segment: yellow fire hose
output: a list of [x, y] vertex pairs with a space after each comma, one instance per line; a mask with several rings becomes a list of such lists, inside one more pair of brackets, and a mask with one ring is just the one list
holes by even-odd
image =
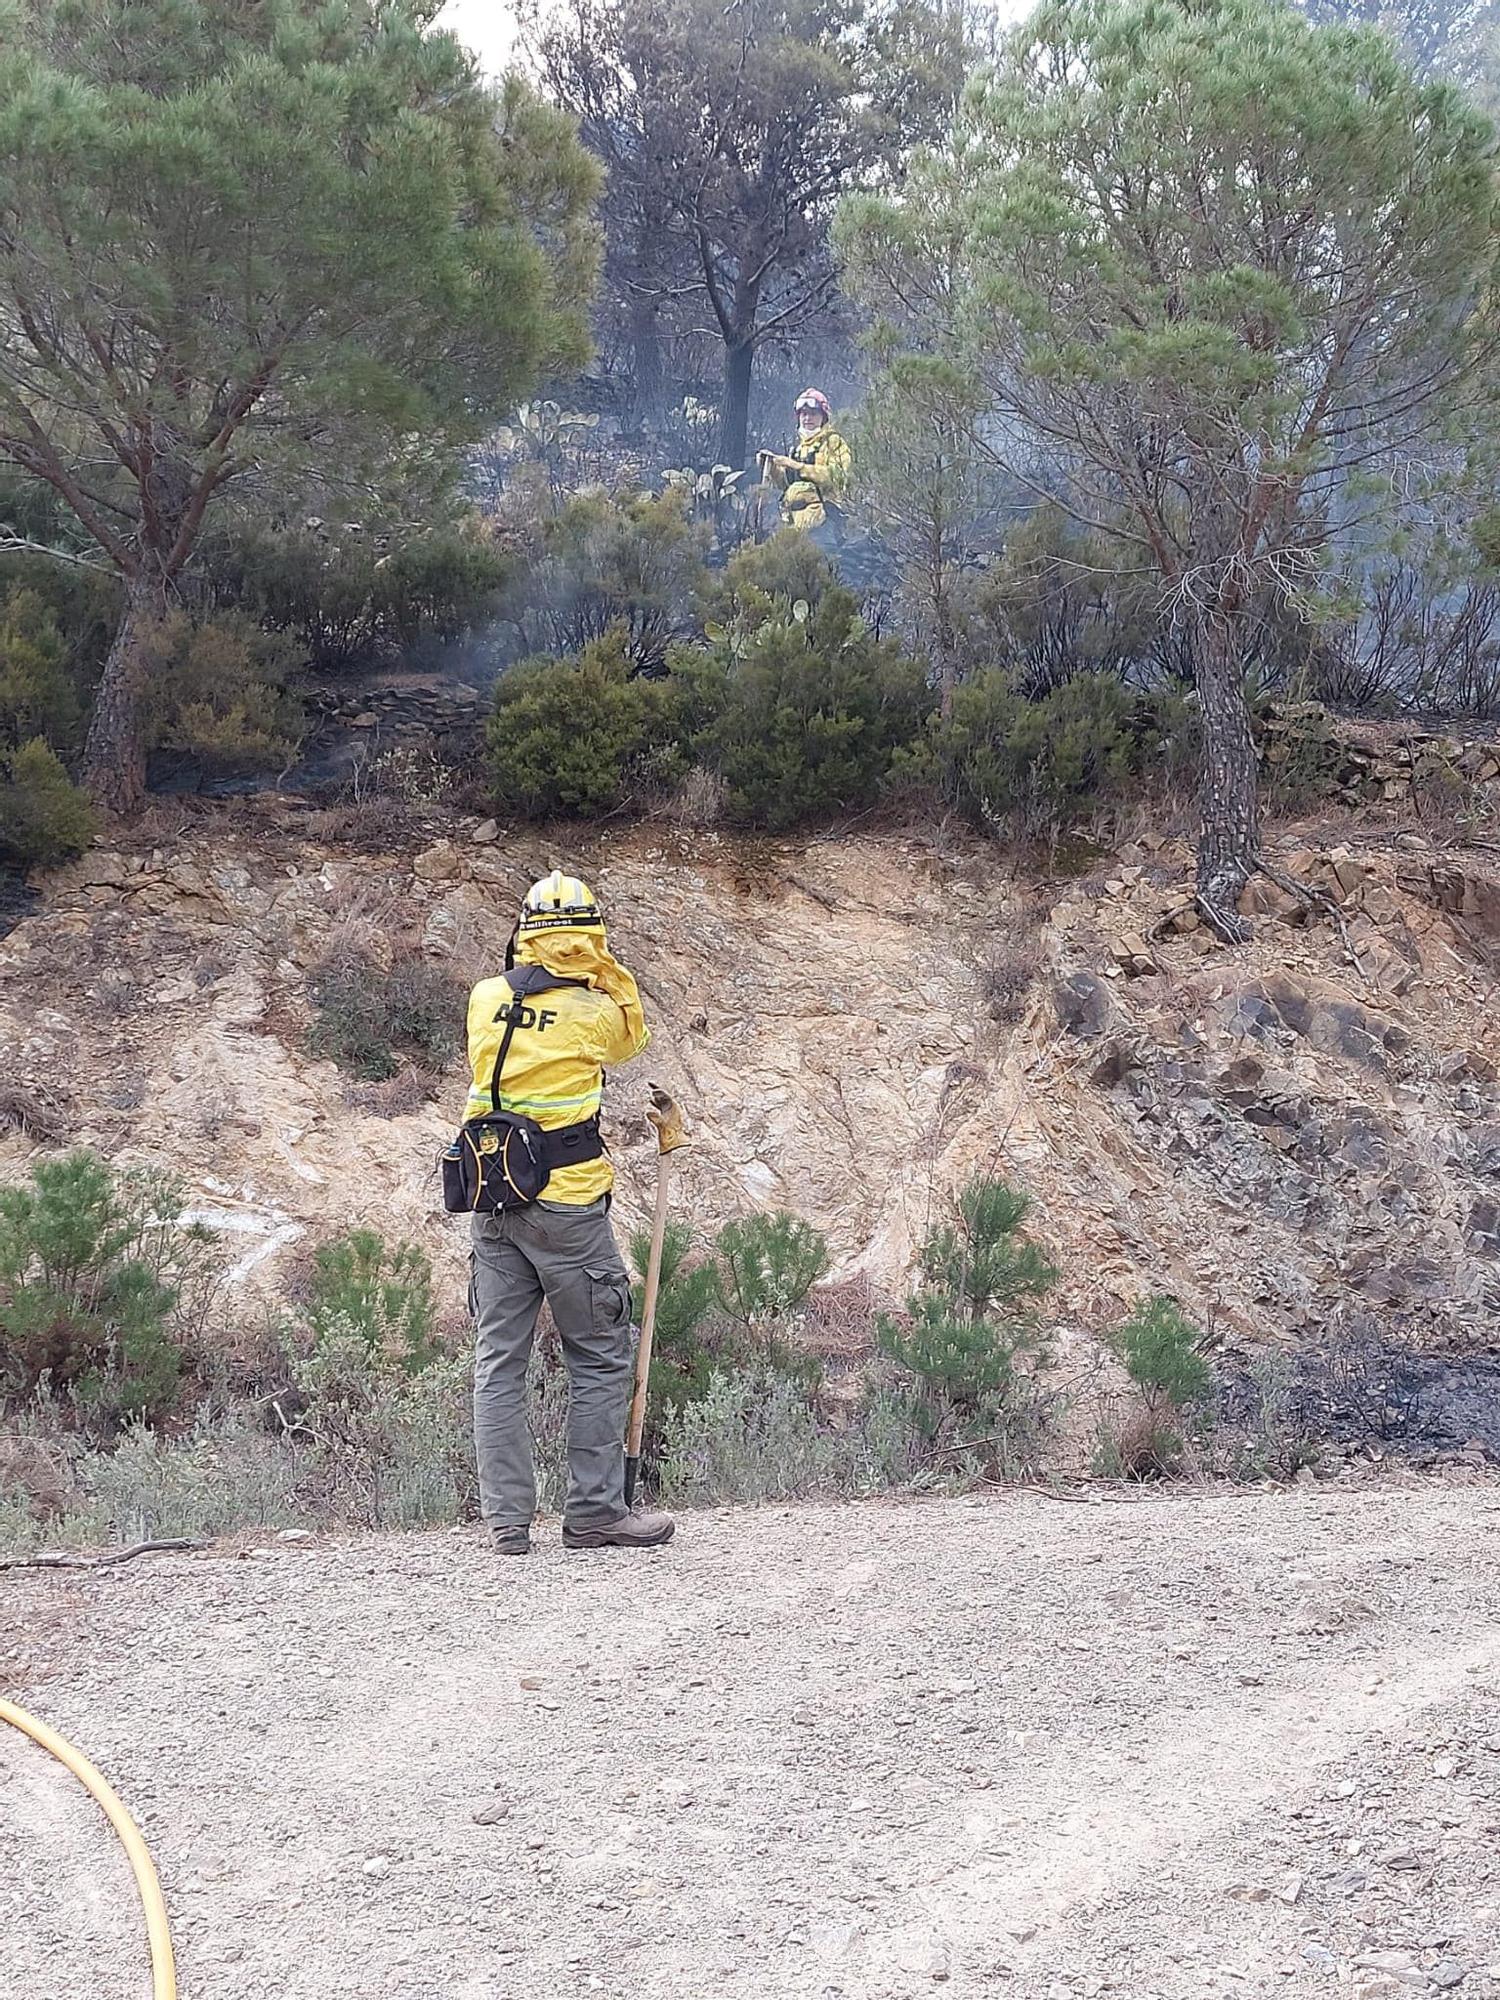
[[104, 1812], [118, 1836], [133, 1871], [146, 1917], [153, 1981], [153, 2000], [176, 2000], [177, 1987], [167, 1914], [156, 1872], [142, 1835], [121, 1801], [101, 1773], [68, 1742], [25, 1711], [0, 1698], [0, 1721], [9, 1722], [54, 1756], [85, 1786]]

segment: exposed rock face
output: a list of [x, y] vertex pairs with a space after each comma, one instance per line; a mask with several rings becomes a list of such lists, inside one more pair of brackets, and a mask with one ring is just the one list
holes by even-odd
[[[77, 1139], [176, 1173], [197, 1210], [232, 1220], [238, 1271], [253, 1283], [300, 1232], [323, 1237], [358, 1222], [425, 1243], [459, 1288], [463, 1225], [442, 1215], [434, 1162], [464, 1095], [456, 1072], [444, 1101], [391, 1119], [351, 1107], [340, 1073], [304, 1052], [308, 974], [337, 928], [381, 962], [398, 927], [468, 979], [496, 969], [523, 886], [562, 859], [596, 884], [616, 948], [638, 972], [657, 1041], [645, 1059], [610, 1079], [608, 1120], [626, 1229], [645, 1214], [654, 1178], [645, 1084], [658, 1077], [685, 1101], [698, 1143], [679, 1161], [678, 1208], [702, 1227], [754, 1206], [790, 1205], [828, 1231], [840, 1265], [896, 1287], [954, 1187], [980, 1167], [1020, 1177], [1037, 1197], [1037, 1227], [1064, 1268], [1063, 1307], [1079, 1325], [1104, 1324], [1144, 1288], [1171, 1289], [1193, 1313], [1246, 1335], [1288, 1336], [1363, 1321], [1424, 1338], [1492, 1337], [1500, 1327], [1500, 1041], [1487, 939], [1500, 933], [1500, 886], [1488, 862], [1388, 844], [1292, 857], [1291, 867], [1337, 901], [1356, 965], [1328, 919], [1277, 890], [1247, 951], [1224, 951], [1184, 916], [1187, 855], [1152, 846], [1119, 857], [1101, 879], [1054, 889], [1050, 912], [994, 848], [944, 854], [915, 836], [772, 844], [636, 830], [559, 853], [535, 834], [432, 822], [402, 853], [358, 854], [319, 847], [307, 812], [262, 803], [231, 807], [154, 852], [100, 850], [45, 882], [43, 903], [0, 947], [0, 1034], [10, 1091], [64, 1091]], [[1018, 1023], [990, 1019], [981, 971], [987, 953], [1013, 944], [1037, 953], [1039, 971]], [[0, 1140], [0, 1172], [16, 1177], [41, 1141], [13, 1126]]]

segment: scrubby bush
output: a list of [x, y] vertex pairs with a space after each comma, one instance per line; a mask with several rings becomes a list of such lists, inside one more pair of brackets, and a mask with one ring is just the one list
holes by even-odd
[[[669, 1220], [663, 1239], [647, 1411], [655, 1438], [648, 1440], [647, 1459], [659, 1457], [660, 1432], [669, 1412], [700, 1398], [705, 1392], [717, 1358], [723, 1359], [723, 1342], [715, 1337], [712, 1322], [720, 1301], [718, 1275], [712, 1260], [692, 1261], [692, 1234], [685, 1224]], [[629, 1246], [638, 1281], [633, 1291], [633, 1315], [637, 1325], [643, 1324], [651, 1234], [649, 1229], [636, 1232]]]
[[635, 675], [626, 633], [618, 627], [569, 658], [527, 661], [500, 678], [488, 733], [495, 798], [501, 809], [533, 817], [564, 816], [592, 817], [623, 810], [678, 782], [687, 767], [679, 743], [681, 707], [675, 686]]
[[413, 1372], [368, 1343], [361, 1329], [333, 1318], [297, 1370], [297, 1389], [304, 1406], [289, 1442], [293, 1449], [312, 1448], [298, 1485], [319, 1513], [373, 1527], [412, 1527], [450, 1522], [472, 1513], [476, 1496], [471, 1424], [472, 1364], [466, 1357], [439, 1358]]
[[0, 1382], [9, 1398], [24, 1398], [39, 1389], [67, 1399], [87, 1426], [106, 1435], [132, 1419], [155, 1419], [170, 1411], [176, 1400], [194, 1327], [194, 1292], [205, 1278], [205, 1233], [178, 1224], [183, 1202], [170, 1184], [118, 1175], [86, 1150], [36, 1162], [27, 1184], [0, 1189]]
[[1267, 808], [1274, 813], [1291, 814], [1311, 809], [1336, 794], [1347, 760], [1347, 749], [1329, 712], [1319, 704], [1310, 701], [1281, 706], [1264, 699], [1257, 702], [1252, 715], [1260, 756], [1263, 792]]
[[399, 953], [388, 969], [357, 950], [339, 948], [312, 970], [308, 984], [314, 1015], [307, 1037], [309, 1053], [332, 1061], [349, 1074], [365, 1082], [379, 1082], [394, 1076], [407, 1064], [443, 1071], [462, 1057], [467, 993], [452, 971], [409, 951]]
[[1024, 1231], [1030, 1197], [1000, 1180], [981, 1175], [969, 1183], [960, 1198], [956, 1220], [929, 1239], [920, 1256], [921, 1281], [902, 1318], [883, 1317], [878, 1336], [882, 1351], [916, 1379], [922, 1395], [921, 1421], [934, 1446], [949, 1455], [977, 1454], [978, 1460], [1010, 1470], [1031, 1460], [1039, 1440], [1041, 1411], [1033, 1371], [1049, 1350], [1047, 1336], [1037, 1308], [1057, 1281], [1057, 1269]]
[[283, 766], [294, 759], [304, 728], [301, 706], [285, 685], [297, 659], [295, 649], [286, 639], [261, 629], [233, 612], [209, 621], [196, 621], [179, 610], [154, 630], [149, 638], [148, 726], [153, 747], [190, 756], [216, 771], [229, 773]]
[[763, 542], [747, 544], [726, 566], [711, 599], [712, 615], [727, 626], [738, 618], [751, 627], [801, 601], [814, 607], [838, 580], [829, 559], [808, 534], [793, 528], [783, 528]]
[[428, 640], [447, 640], [496, 615], [515, 583], [515, 560], [458, 522], [444, 523], [416, 535], [387, 531], [378, 524], [315, 521], [285, 527], [249, 526], [215, 546], [208, 562], [213, 599], [222, 606], [238, 607], [270, 630], [288, 635], [303, 658], [323, 673], [349, 670], [397, 653], [409, 653]]
[[660, 1472], [661, 1497], [670, 1504], [750, 1504], [829, 1493], [860, 1495], [883, 1491], [910, 1481], [926, 1448], [910, 1397], [878, 1384], [837, 1423], [827, 1421], [798, 1379], [765, 1365], [714, 1370], [702, 1396], [673, 1413], [667, 1425]]
[[1032, 836], [1048, 832], [1079, 812], [1096, 806], [1145, 770], [1161, 743], [1162, 729], [1154, 707], [1141, 704], [1110, 674], [1078, 674], [1033, 701], [1018, 693], [1007, 673], [991, 669], [955, 690], [950, 714], [934, 722], [920, 751], [904, 765], [907, 772], [934, 781], [945, 798], [979, 826], [994, 831], [1018, 824]]
[[828, 1482], [834, 1450], [802, 1383], [770, 1367], [713, 1373], [702, 1397], [671, 1412], [665, 1428], [661, 1490], [665, 1500], [709, 1505], [731, 1501], [752, 1504], [813, 1493]]
[[723, 779], [727, 811], [741, 823], [782, 831], [871, 805], [880, 797], [898, 754], [914, 741], [935, 704], [924, 669], [890, 641], [877, 638], [863, 621], [853, 595], [830, 586], [816, 602], [768, 600], [768, 608], [712, 642], [698, 700], [708, 713], [695, 738], [695, 751]]
[[1083, 528], [1053, 502], [1044, 502], [1008, 530], [999, 555], [965, 579], [960, 620], [974, 667], [1001, 660], [1016, 691], [1036, 700], [1080, 674], [1116, 676], [1158, 668], [1168, 648], [1168, 632], [1156, 580], [1135, 561], [1129, 544], [1118, 536]]
[[[669, 1222], [664, 1239], [648, 1401], [648, 1425], [643, 1454], [649, 1476], [659, 1477], [668, 1436], [684, 1411], [703, 1400], [716, 1376], [734, 1376], [748, 1365], [795, 1384], [809, 1407], [823, 1373], [818, 1358], [800, 1347], [795, 1337], [800, 1314], [829, 1261], [825, 1239], [814, 1227], [784, 1212], [732, 1220], [720, 1229], [708, 1254], [694, 1258], [689, 1228]], [[636, 1272], [645, 1280], [651, 1233], [642, 1229], [630, 1242]], [[644, 1282], [634, 1290], [634, 1313], [639, 1324], [644, 1316]]]
[[720, 1259], [719, 1294], [725, 1309], [747, 1329], [768, 1318], [793, 1313], [803, 1305], [814, 1285], [826, 1274], [830, 1260], [826, 1238], [814, 1226], [784, 1210], [731, 1219], [721, 1227], [716, 1240]]
[[35, 589], [15, 587], [0, 602], [0, 747], [13, 749], [39, 738], [65, 755], [78, 747], [82, 735], [83, 702], [55, 610]]
[[706, 585], [706, 531], [689, 520], [682, 495], [669, 491], [659, 495], [634, 494], [621, 499], [598, 492], [578, 494], [542, 525], [540, 552], [531, 569], [528, 623], [551, 655], [575, 654], [606, 640], [617, 641], [631, 672], [662, 670], [669, 645], [696, 632]]
[[82, 851], [94, 834], [94, 817], [85, 795], [70, 780], [61, 758], [76, 750], [81, 739], [84, 710], [79, 675], [54, 607], [34, 588], [13, 584], [0, 599], [0, 860], [18, 866], [49, 865]]
[[307, 1317], [316, 1342], [321, 1345], [339, 1331], [348, 1331], [362, 1341], [373, 1357], [391, 1360], [413, 1373], [436, 1359], [436, 1309], [433, 1295], [431, 1263], [425, 1252], [411, 1242], [389, 1247], [374, 1229], [356, 1229], [340, 1240], [320, 1246], [315, 1253]]
[[1185, 1450], [1184, 1421], [1190, 1411], [1207, 1403], [1213, 1391], [1213, 1374], [1203, 1352], [1203, 1336], [1169, 1297], [1154, 1295], [1140, 1301], [1111, 1337], [1111, 1345], [1140, 1394], [1140, 1407], [1123, 1426], [1114, 1453], [1119, 1470], [1132, 1477], [1165, 1476], [1179, 1469]]
[[0, 751], [0, 859], [22, 866], [50, 865], [82, 852], [93, 837], [96, 822], [93, 808], [84, 792], [72, 782], [54, 750], [42, 738], [34, 738], [13, 751]]
[[0, 549], [0, 748], [41, 735], [66, 760], [80, 745], [89, 696], [101, 668], [118, 620], [121, 593], [118, 579], [91, 567], [58, 559], [40, 549], [85, 552], [87, 539], [73, 514], [50, 486], [27, 478], [13, 468], [0, 468], [0, 524], [41, 546], [37, 549]]

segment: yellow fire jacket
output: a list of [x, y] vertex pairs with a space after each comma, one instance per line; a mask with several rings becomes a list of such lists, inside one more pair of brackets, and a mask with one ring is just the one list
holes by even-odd
[[[542, 963], [564, 978], [586, 978], [609, 985], [567, 986], [528, 995], [506, 1058], [497, 1108], [534, 1119], [546, 1131], [595, 1117], [602, 1103], [604, 1067], [615, 1067], [641, 1053], [650, 1039], [632, 977], [610, 957], [601, 939], [578, 932], [561, 932], [520, 947], [518, 959]], [[472, 989], [467, 1016], [468, 1053], [472, 1080], [464, 1116], [473, 1117], [492, 1109], [490, 1089], [495, 1060], [507, 1024], [496, 1016], [511, 1006], [514, 998], [503, 974], [481, 982]], [[615, 1176], [607, 1155], [553, 1171], [541, 1199], [583, 1206], [611, 1190]]]
[[785, 524], [808, 530], [826, 521], [829, 506], [843, 505], [847, 492], [852, 459], [847, 442], [827, 423], [814, 433], [799, 438], [787, 455], [799, 466], [798, 475], [788, 475], [782, 495], [782, 511]]

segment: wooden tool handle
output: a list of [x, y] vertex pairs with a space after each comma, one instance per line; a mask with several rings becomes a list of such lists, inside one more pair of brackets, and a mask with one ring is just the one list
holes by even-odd
[[639, 1459], [643, 1433], [668, 1201], [669, 1153], [664, 1150], [658, 1154], [658, 1172], [651, 1242], [646, 1279], [641, 1330], [636, 1359], [635, 1383], [627, 1431], [627, 1458]]

